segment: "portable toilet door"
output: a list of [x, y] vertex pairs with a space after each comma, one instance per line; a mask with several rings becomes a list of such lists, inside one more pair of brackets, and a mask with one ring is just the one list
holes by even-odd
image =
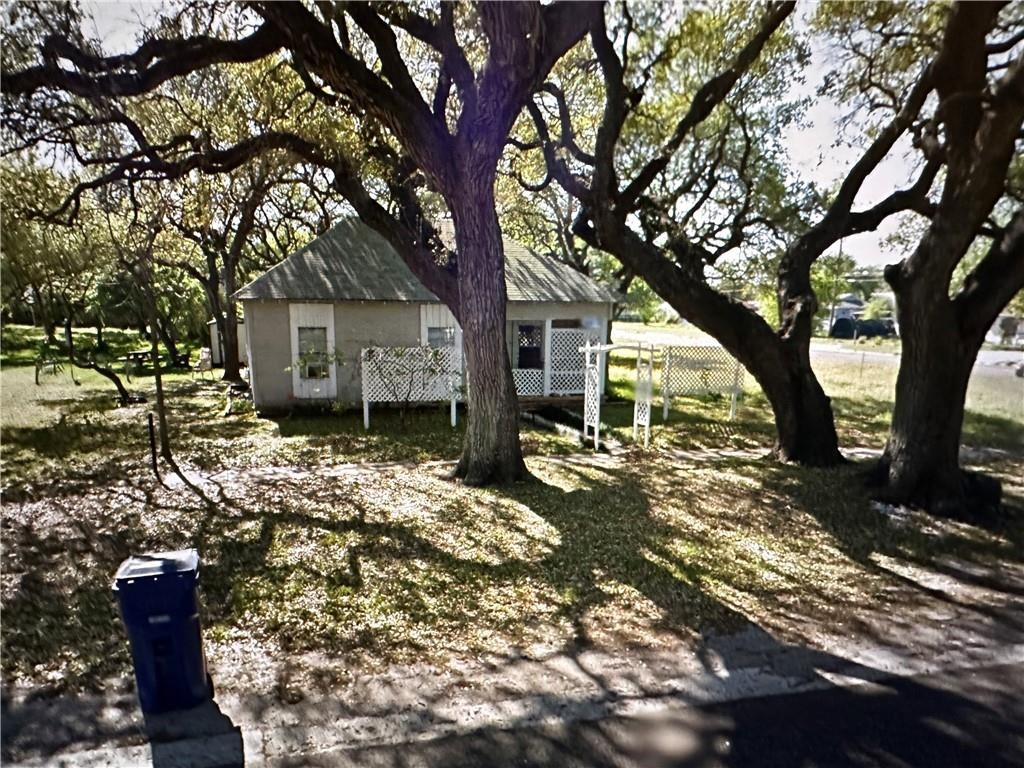
[[208, 324], [212, 364], [220, 367], [223, 363], [221, 340], [221, 335], [215, 320], [211, 320]]
[[[213, 365], [218, 366], [223, 366], [222, 341], [222, 336], [219, 331], [215, 320], [211, 320], [208, 324], [210, 342], [211, 356]], [[244, 321], [239, 318], [237, 326], [239, 363], [248, 365], [248, 352], [246, 332]]]

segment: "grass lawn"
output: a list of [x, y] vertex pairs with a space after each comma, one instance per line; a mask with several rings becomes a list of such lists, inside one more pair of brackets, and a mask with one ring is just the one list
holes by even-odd
[[[259, 690], [259, 674], [287, 665], [298, 684], [329, 689], [347, 676], [403, 662], [434, 663], [583, 646], [617, 649], [690, 642], [705, 630], [755, 625], [796, 641], [817, 625], [857, 634], [866, 613], [906, 615], [934, 596], [906, 578], [906, 568], [948, 569], [951, 557], [985, 573], [1024, 569], [1024, 475], [1019, 452], [986, 462], [1005, 482], [1010, 515], [993, 531], [914, 515], [897, 525], [870, 505], [855, 465], [828, 471], [777, 465], [752, 455], [682, 461], [655, 449], [583, 461], [573, 440], [526, 427], [522, 434], [537, 481], [502, 490], [471, 489], [444, 479], [445, 467], [422, 462], [457, 457], [461, 434], [448, 428], [446, 407], [401, 416], [378, 409], [367, 433], [357, 411], [266, 420], [247, 412], [225, 417], [222, 385], [176, 373], [168, 378], [174, 447], [181, 463], [193, 470], [194, 490], [171, 478], [159, 485], [148, 470], [147, 405], [116, 409], [108, 383], [87, 372], [76, 387], [65, 372], [34, 385], [30, 366], [0, 368], [3, 478], [2, 669], [6, 684], [66, 690], [95, 689], [130, 673], [127, 651], [109, 582], [119, 562], [133, 552], [193, 546], [200, 549], [207, 651], [219, 689]], [[771, 444], [771, 417], [758, 391], [750, 389], [734, 422], [727, 421], [728, 400], [681, 398], [666, 426], [656, 416], [655, 447], [762, 448]], [[840, 431], [847, 444], [880, 445], [892, 396], [881, 370], [850, 371], [848, 367], [818, 371], [835, 400]], [[1023, 430], [1021, 414], [1005, 413], [1001, 380], [977, 385], [964, 439], [1010, 448]], [[609, 405], [603, 413], [624, 431], [632, 405]], [[352, 470], [345, 462], [394, 460], [421, 463]], [[614, 388], [628, 394], [628, 367], [615, 361]], [[142, 376], [133, 385], [151, 396], [152, 378]]]

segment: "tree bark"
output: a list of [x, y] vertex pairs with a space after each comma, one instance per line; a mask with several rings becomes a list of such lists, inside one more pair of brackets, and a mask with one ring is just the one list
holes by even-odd
[[911, 256], [886, 268], [885, 276], [896, 296], [903, 354], [897, 379], [896, 398], [889, 438], [874, 479], [883, 485], [876, 494], [885, 501], [922, 507], [935, 514], [976, 519], [997, 511], [1002, 492], [997, 480], [959, 469], [959, 452], [966, 391], [971, 371], [985, 334], [1007, 302], [1024, 284], [1024, 209], [1014, 202], [1015, 211], [953, 299], [949, 298], [952, 275], [986, 224], [999, 220], [998, 201], [1014, 199], [1005, 194], [1024, 119], [1024, 57], [1017, 57], [993, 83], [989, 39], [1002, 6], [994, 3], [956, 3], [948, 16], [943, 46], [936, 63], [935, 86], [944, 125], [943, 157], [945, 161], [942, 193], [930, 217], [932, 222]]
[[[775, 378], [769, 371], [758, 377], [772, 405], [776, 418], [779, 438], [775, 451], [780, 458], [810, 465], [830, 466], [841, 462], [831, 403], [817, 379], [810, 362], [810, 344], [818, 302], [810, 281], [811, 258], [783, 259], [777, 278], [781, 327], [775, 335], [782, 372], [781, 380], [765, 387], [765, 382]], [[804, 239], [799, 239], [790, 254], [804, 243]]]
[[224, 279], [225, 294], [221, 352], [224, 369], [222, 379], [226, 381], [235, 382], [241, 381], [239, 351], [237, 309], [234, 297], [236, 276], [236, 265], [233, 259], [225, 258]]
[[758, 370], [752, 372], [761, 385], [772, 407], [777, 429], [775, 454], [781, 461], [792, 461], [811, 466], [833, 466], [844, 461], [839, 449], [830, 397], [826, 395], [811, 367], [808, 341], [778, 341], [779, 348], [764, 356], [768, 358], [778, 355], [778, 364], [766, 360], [757, 366]]
[[150, 344], [151, 358], [154, 372], [156, 399], [156, 407], [159, 430], [159, 439], [161, 456], [173, 464], [173, 458], [169, 438], [159, 350], [159, 326], [155, 292], [152, 279], [152, 268], [145, 258], [140, 265], [142, 273], [143, 288], [150, 327]]
[[882, 500], [923, 508], [942, 516], [972, 516], [999, 505], [1000, 487], [996, 480], [982, 481], [980, 476], [962, 472], [958, 461], [967, 385], [981, 341], [963, 338], [956, 326], [949, 300], [943, 296], [912, 296], [904, 294], [900, 299], [900, 325], [904, 328], [901, 360], [896, 387], [896, 397], [889, 437], [877, 471], [885, 486], [878, 495]]
[[959, 454], [966, 393], [971, 373], [986, 332], [1011, 297], [1024, 285], [1024, 210], [1019, 209], [983, 260], [968, 277], [963, 288], [953, 300], [948, 297], [948, 273], [921, 267], [955, 260], [968, 247], [970, 224], [965, 233], [952, 231], [965, 227], [962, 221], [942, 222], [932, 227], [910, 260], [886, 267], [885, 277], [894, 289], [901, 332], [902, 352], [889, 440], [871, 480], [880, 487], [876, 495], [884, 501], [920, 507], [938, 515], [974, 519], [990, 516], [999, 506], [1002, 491], [998, 480], [960, 469]]
[[155, 315], [156, 328], [160, 339], [164, 345], [169, 357], [172, 362], [177, 358], [178, 354], [173, 325], [168, 317], [161, 317]]
[[495, 206], [492, 175], [467, 174], [467, 182], [449, 204], [453, 215], [459, 259], [458, 269], [463, 335], [468, 375], [469, 418], [462, 454], [454, 474], [470, 485], [511, 482], [529, 477], [522, 455], [519, 433], [518, 404], [505, 340], [507, 299], [502, 239]]

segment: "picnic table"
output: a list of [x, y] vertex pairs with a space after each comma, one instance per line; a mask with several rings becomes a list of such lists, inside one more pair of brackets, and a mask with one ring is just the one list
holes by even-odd
[[[147, 349], [130, 351], [118, 359], [124, 363], [126, 372], [130, 379], [131, 374], [140, 370], [142, 366], [150, 362], [152, 355], [151, 350]], [[171, 358], [171, 367], [187, 368], [189, 365], [189, 352], [183, 352]]]
[[117, 358], [125, 364], [125, 372], [130, 382], [132, 374], [138, 371], [151, 357], [151, 350], [135, 350], [127, 352], [124, 356]]

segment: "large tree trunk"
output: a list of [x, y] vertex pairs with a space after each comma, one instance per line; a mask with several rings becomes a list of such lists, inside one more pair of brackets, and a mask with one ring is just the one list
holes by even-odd
[[154, 373], [157, 417], [159, 428], [159, 439], [161, 455], [169, 462], [173, 463], [166, 412], [159, 347], [159, 323], [155, 292], [152, 279], [152, 269], [150, 264], [144, 259], [140, 265], [142, 274], [144, 298], [150, 327], [150, 351]]
[[156, 316], [156, 327], [159, 337], [168, 353], [169, 357], [172, 362], [177, 359], [178, 353], [173, 326], [169, 318]]
[[468, 375], [469, 416], [462, 456], [454, 473], [468, 484], [506, 483], [528, 477], [519, 439], [518, 406], [505, 339], [507, 299], [502, 240], [495, 207], [492, 178], [474, 175], [457, 195], [449, 201], [453, 216], [459, 260], [458, 267], [462, 323]]
[[[830, 399], [825, 393], [811, 368], [808, 343], [797, 341], [778, 341], [778, 350], [762, 350], [762, 354], [750, 356], [759, 358], [758, 362], [746, 364], [760, 384], [771, 405], [776, 424], [777, 436], [774, 453], [782, 461], [792, 461], [811, 466], [831, 466], [842, 462]], [[741, 352], [741, 362], [749, 353]]]
[[965, 332], [953, 303], [931, 275], [923, 275], [914, 280], [896, 281], [897, 312], [901, 329], [902, 353], [896, 387], [896, 394], [889, 438], [873, 479], [880, 487], [877, 496], [884, 501], [923, 508], [937, 515], [972, 518], [992, 512], [1000, 504], [1001, 488], [995, 479], [960, 470], [959, 454], [966, 393], [972, 369], [983, 339], [983, 332]]
[[241, 380], [240, 369], [238, 331], [237, 311], [236, 302], [234, 298], [236, 265], [229, 258], [225, 258], [224, 281], [225, 294], [221, 352], [224, 365], [223, 380], [236, 382]]
[[818, 302], [810, 282], [810, 259], [798, 260], [783, 259], [777, 277], [777, 286], [781, 327], [776, 334], [782, 376], [779, 382], [767, 371], [758, 377], [772, 405], [776, 420], [778, 435], [776, 453], [782, 460], [791, 460], [810, 465], [829, 466], [841, 462], [831, 403], [814, 373], [810, 359], [810, 345]]

